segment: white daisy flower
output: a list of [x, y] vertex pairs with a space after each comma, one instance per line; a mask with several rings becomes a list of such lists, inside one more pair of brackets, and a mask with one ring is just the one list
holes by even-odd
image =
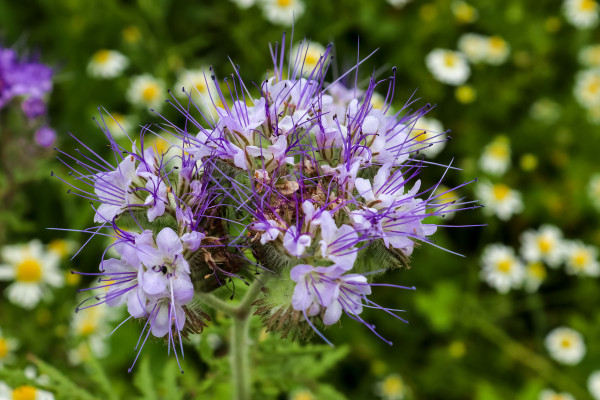
[[446, 134], [441, 122], [439, 120], [432, 118], [422, 117], [417, 120], [414, 127], [411, 132], [412, 140], [418, 143], [413, 146], [420, 149], [419, 151], [429, 158], [433, 158], [439, 154], [446, 144]]
[[451, 10], [458, 21], [462, 23], [470, 23], [474, 22], [478, 19], [479, 15], [478, 10], [474, 7], [463, 1], [453, 1], [451, 4]]
[[281, 25], [291, 26], [295, 20], [297, 20], [304, 12], [305, 6], [303, 0], [262, 0], [261, 4], [265, 18], [274, 24]]
[[411, 0], [387, 0], [387, 2], [391, 5], [396, 8], [402, 8], [408, 4]]
[[486, 58], [486, 54], [488, 49], [488, 38], [483, 35], [475, 33], [465, 33], [459, 38], [458, 43], [458, 48], [466, 57], [470, 62], [475, 63], [482, 62]]
[[[317, 42], [309, 41], [311, 42], [306, 41], [298, 44], [292, 49], [292, 57], [293, 61], [292, 63], [299, 73], [302, 67], [303, 76], [308, 77], [313, 71], [319, 63], [321, 58], [325, 53], [326, 49], [323, 45]], [[321, 66], [327, 65], [327, 59], [325, 62], [321, 62]], [[296, 60], [298, 57], [298, 63]], [[313, 78], [315, 78], [316, 72]]]
[[4, 382], [0, 382], [0, 400], [54, 400], [54, 395], [50, 392], [27, 385], [20, 386], [13, 389]]
[[490, 286], [494, 288], [500, 293], [504, 294], [508, 292], [512, 289], [518, 288], [522, 286], [525, 275], [525, 270], [523, 264], [516, 256], [512, 248], [501, 244], [491, 244], [484, 249], [481, 260], [483, 268], [480, 275], [483, 280]]
[[590, 393], [595, 400], [600, 400], [600, 370], [598, 370], [590, 374], [590, 375], [587, 382], [587, 386]]
[[141, 107], [149, 107], [157, 110], [161, 108], [164, 102], [165, 85], [163, 81], [156, 78], [148, 74], [137, 76], [132, 78], [127, 94], [127, 98], [133, 105]]
[[11, 338], [4, 336], [0, 328], [0, 368], [5, 364], [9, 364], [13, 362], [15, 358], [14, 355], [14, 351], [19, 347], [19, 343], [17, 339]]
[[97, 78], [114, 78], [120, 76], [129, 63], [128, 58], [118, 51], [102, 49], [96, 52], [92, 57], [87, 67], [87, 70], [90, 75]]
[[583, 65], [587, 67], [600, 67], [600, 44], [596, 44], [590, 45], [584, 47], [579, 51], [578, 56], [579, 62]]
[[484, 61], [492, 65], [498, 65], [503, 64], [507, 60], [510, 53], [510, 46], [502, 37], [498, 36], [491, 36], [486, 39], [486, 49]]
[[567, 21], [579, 29], [594, 28], [598, 22], [598, 14], [599, 10], [596, 0], [565, 0], [563, 5], [564, 7], [564, 11]]
[[508, 138], [504, 136], [499, 136], [492, 141], [492, 142], [485, 146], [479, 160], [479, 165], [482, 171], [495, 176], [501, 176], [507, 171], [510, 165], [511, 157], [511, 153], [510, 142]]
[[538, 231], [533, 230], [529, 230], [521, 234], [521, 254], [526, 261], [531, 262], [543, 261], [553, 268], [557, 268], [563, 259], [564, 249], [564, 245], [562, 231], [555, 226], [549, 225], [542, 225]]
[[464, 54], [460, 52], [442, 49], [433, 49], [426, 57], [425, 62], [427, 67], [436, 79], [441, 82], [452, 85], [460, 85], [466, 82], [470, 75], [470, 68]]
[[552, 330], [545, 338], [545, 345], [551, 357], [560, 363], [568, 365], [574, 365], [579, 363], [585, 355], [586, 347], [581, 334], [573, 329], [566, 327], [559, 327]]
[[49, 297], [50, 293], [48, 286], [61, 287], [64, 283], [64, 277], [58, 268], [59, 258], [56, 254], [44, 251], [43, 246], [39, 240], [33, 240], [27, 244], [19, 245], [8, 245], [3, 247], [1, 251], [2, 259], [5, 264], [0, 264], [0, 280], [14, 280], [14, 282], [6, 288], [5, 293], [11, 302], [27, 309], [35, 307], [43, 297]]
[[584, 107], [589, 108], [600, 106], [600, 68], [592, 69], [577, 72], [575, 78], [574, 95], [576, 100]]
[[234, 3], [239, 7], [243, 9], [246, 9], [252, 6], [256, 3], [256, 0], [230, 0]]
[[513, 189], [502, 183], [492, 184], [488, 182], [482, 182], [477, 184], [476, 189], [476, 194], [484, 206], [483, 211], [486, 215], [495, 215], [500, 219], [504, 221], [510, 219], [512, 215], [520, 213], [523, 209], [523, 205], [521, 193]]
[[591, 178], [588, 184], [588, 195], [596, 209], [600, 211], [600, 174], [594, 174]]
[[406, 392], [406, 386], [401, 376], [397, 374], [390, 374], [380, 381], [376, 383], [375, 388], [375, 393], [380, 397], [385, 400], [400, 400], [405, 398]]
[[594, 246], [586, 245], [579, 241], [568, 241], [564, 247], [564, 256], [566, 263], [566, 272], [571, 275], [587, 276], [596, 277], [600, 275], [600, 265], [597, 260], [598, 256], [598, 249]]
[[559, 393], [554, 391], [550, 389], [545, 389], [541, 391], [539, 396], [539, 400], [575, 400], [575, 398], [570, 394], [566, 392], [563, 392]]
[[546, 269], [543, 263], [539, 262], [529, 262], [525, 268], [526, 273], [525, 278], [525, 288], [528, 292], [532, 293], [538, 290], [538, 289], [546, 277], [547, 273]]

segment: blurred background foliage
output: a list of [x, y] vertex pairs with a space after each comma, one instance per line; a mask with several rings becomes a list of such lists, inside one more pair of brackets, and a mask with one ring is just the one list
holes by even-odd
[[[538, 399], [543, 388], [569, 392], [578, 399], [592, 399], [587, 387], [588, 375], [600, 367], [600, 326], [598, 278], [569, 275], [562, 269], [550, 269], [538, 290], [500, 293], [481, 280], [481, 253], [490, 243], [501, 243], [519, 252], [522, 233], [548, 223], [559, 227], [565, 237], [600, 246], [600, 214], [588, 185], [599, 164], [600, 132], [589, 111], [576, 102], [573, 93], [581, 48], [598, 43], [598, 29], [582, 29], [568, 22], [558, 1], [470, 0], [478, 17], [465, 20], [447, 0], [415, 0], [399, 8], [382, 0], [333, 2], [306, 0], [294, 27], [294, 42], [305, 36], [324, 45], [334, 42], [336, 71], [344, 71], [356, 63], [359, 44], [361, 58], [378, 49], [360, 68], [359, 83], [375, 71], [383, 79], [397, 66], [394, 108], [399, 109], [411, 95], [438, 106], [427, 116], [440, 120], [453, 138], [434, 161], [462, 169], [448, 171], [444, 184], [450, 187], [477, 177], [506, 185], [522, 194], [523, 210], [506, 221], [478, 210], [458, 213], [448, 224], [463, 225], [488, 224], [484, 227], [439, 229], [435, 244], [465, 255], [461, 257], [424, 244], [414, 252], [411, 269], [389, 272], [388, 281], [418, 288], [415, 292], [382, 288], [372, 295], [376, 303], [406, 310], [407, 326], [377, 310], [366, 310], [364, 317], [395, 345], [390, 347], [364, 327], [347, 318], [326, 332], [337, 347], [330, 350], [316, 338], [303, 348], [260, 333], [257, 326], [253, 355], [257, 398], [332, 399], [410, 398], [419, 399]], [[3, 46], [40, 53], [41, 60], [55, 68], [54, 87], [48, 102], [50, 123], [58, 135], [56, 145], [68, 151], [80, 146], [68, 135], [69, 131], [100, 153], [107, 149], [105, 138], [92, 119], [100, 107], [128, 118], [134, 136], [139, 133], [138, 125], [158, 121], [146, 108], [130, 104], [125, 96], [132, 76], [150, 73], [174, 90], [179, 71], [212, 65], [221, 78], [233, 71], [228, 56], [239, 66], [246, 81], [260, 81], [271, 66], [268, 44], [280, 40], [283, 27], [269, 22], [257, 4], [245, 9], [230, 1], [139, 0], [135, 1], [34, 0], [25, 2], [1, 0], [0, 5], [0, 37]], [[3, 298], [0, 304], [2, 336], [19, 340], [14, 358], [0, 374], [10, 387], [33, 382], [21, 370], [33, 362], [52, 382], [34, 383], [61, 396], [61, 384], [82, 391], [77, 398], [228, 398], [227, 321], [217, 315], [207, 330], [186, 346], [185, 374], [181, 376], [173, 359], [167, 357], [164, 343], [149, 343], [131, 374], [126, 372], [136, 355], [134, 348], [141, 326], [128, 322], [109, 338], [104, 356], [69, 357], [69, 353], [85, 342], [73, 327], [73, 311], [78, 302], [76, 289], [88, 286], [90, 281], [68, 278], [66, 286], [52, 291], [52, 298], [27, 311]], [[11, 186], [4, 176], [14, 171], [1, 170], [0, 245], [21, 244], [37, 238], [46, 244], [59, 237], [82, 245], [88, 238], [76, 232], [48, 231], [49, 227], [81, 229], [91, 224], [93, 211], [86, 200], [67, 194], [67, 186], [50, 176], [50, 170], [65, 176], [65, 169], [49, 151], [35, 154], [37, 162], [26, 169], [25, 159], [14, 161], [19, 181]], [[426, 66], [425, 57], [435, 48], [455, 49], [464, 32], [502, 37], [510, 47], [509, 59], [501, 65], [473, 64], [465, 89], [438, 82]], [[581, 362], [570, 367], [554, 361], [543, 340], [554, 327], [565, 325], [582, 334], [587, 349]], [[91, 58], [100, 49], [117, 49], [131, 62], [124, 73], [110, 80], [94, 78], [86, 72]], [[489, 175], [479, 166], [483, 148], [501, 134], [510, 142], [509, 169], [500, 176]], [[74, 260], [62, 259], [61, 270], [96, 271], [107, 242], [96, 237]], [[445, 167], [425, 167], [422, 178], [429, 186], [434, 185]], [[461, 189], [459, 195], [474, 199], [478, 182]], [[177, 121], [177, 113], [164, 106], [163, 115]], [[115, 315], [105, 336], [125, 315]], [[8, 137], [1, 131], [3, 147]]]

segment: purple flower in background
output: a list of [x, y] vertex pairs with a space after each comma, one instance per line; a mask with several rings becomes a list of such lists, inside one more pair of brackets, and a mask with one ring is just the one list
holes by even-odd
[[0, 47], [0, 108], [4, 107], [7, 103], [15, 97], [20, 96], [27, 98], [41, 98], [52, 90], [52, 80], [53, 70], [48, 66], [38, 62], [34, 59], [18, 59], [16, 51], [9, 49]]
[[56, 131], [51, 128], [47, 126], [41, 126], [35, 133], [35, 140], [37, 144], [43, 147], [47, 148], [52, 146], [56, 138]]
[[35, 97], [30, 97], [25, 99], [21, 105], [22, 110], [29, 119], [34, 119], [38, 117], [42, 116], [46, 114], [46, 106], [45, 102], [41, 98]]

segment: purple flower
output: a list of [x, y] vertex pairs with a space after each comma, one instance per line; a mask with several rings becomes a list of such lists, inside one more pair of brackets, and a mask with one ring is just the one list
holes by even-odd
[[296, 226], [292, 226], [287, 229], [284, 235], [283, 242], [284, 247], [288, 252], [292, 256], [300, 257], [304, 254], [306, 247], [310, 247], [312, 239], [309, 235], [299, 233]]
[[172, 229], [167, 227], [161, 230], [156, 237], [156, 246], [145, 244], [138, 245], [139, 257], [141, 261], [147, 269], [143, 276], [143, 289], [149, 295], [167, 295], [172, 291], [174, 298], [186, 304], [193, 296], [193, 285], [189, 276], [190, 272], [189, 265], [183, 256], [183, 245], [180, 238]]
[[47, 126], [41, 126], [35, 133], [35, 139], [37, 144], [43, 147], [47, 148], [52, 146], [56, 138], [56, 132], [51, 128]]
[[29, 97], [22, 102], [21, 107], [26, 116], [30, 119], [34, 119], [43, 115], [46, 114], [46, 106], [45, 102], [41, 98], [35, 97]]
[[354, 228], [348, 225], [343, 225], [338, 228], [333, 218], [329, 212], [326, 211], [321, 214], [320, 227], [321, 225], [321, 237], [320, 244], [321, 254], [323, 258], [327, 258], [346, 270], [352, 269], [357, 256], [357, 249], [352, 247], [358, 242], [358, 235]]
[[103, 172], [99, 173], [94, 176], [94, 191], [98, 198], [102, 203], [96, 211], [94, 222], [105, 222], [110, 221], [121, 213], [131, 205], [141, 204], [141, 199], [131, 189], [133, 181], [136, 177], [136, 163], [134, 157], [125, 157], [116, 170], [108, 172]]

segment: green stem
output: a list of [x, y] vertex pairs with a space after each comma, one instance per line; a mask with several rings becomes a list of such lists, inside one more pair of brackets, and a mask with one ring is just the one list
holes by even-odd
[[263, 286], [267, 276], [261, 275], [260, 280], [256, 279], [250, 286], [245, 295], [236, 307], [210, 294], [202, 293], [200, 299], [211, 307], [228, 315], [233, 319], [230, 355], [231, 367], [234, 392], [234, 400], [249, 400], [251, 397], [251, 386], [249, 356], [248, 345], [249, 340], [248, 336], [252, 306]]

